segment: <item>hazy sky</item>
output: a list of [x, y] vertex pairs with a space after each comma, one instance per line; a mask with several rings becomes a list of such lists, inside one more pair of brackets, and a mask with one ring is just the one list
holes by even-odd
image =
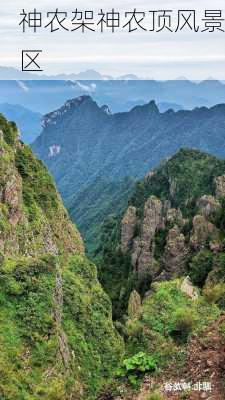
[[97, 14], [102, 7], [104, 11], [109, 11], [114, 7], [119, 12], [131, 11], [136, 7], [138, 11], [161, 10], [195, 9], [198, 15], [204, 16], [204, 10], [223, 10], [225, 19], [225, 0], [154, 0], [150, 1], [138, 0], [106, 0], [102, 1], [96, 0], [81, 1], [71, 0], [17, 0], [1, 0], [0, 5], [1, 20], [0, 29], [0, 46], [1, 50], [0, 65], [17, 67], [21, 70], [21, 50], [26, 49], [43, 49], [42, 64], [44, 72], [50, 74], [59, 73], [76, 72], [87, 69], [95, 69], [105, 74], [118, 75], [130, 73], [161, 79], [169, 79], [184, 76], [191, 79], [203, 79], [211, 76], [215, 78], [225, 80], [225, 33], [218, 31], [214, 33], [193, 33], [189, 30], [176, 33], [162, 32], [157, 34], [151, 32], [137, 31], [132, 33], [122, 30], [118, 30], [113, 34], [109, 32], [103, 34], [90, 32], [85, 34], [60, 31], [51, 34], [47, 29], [40, 30], [35, 35], [30, 29], [24, 35], [19, 24], [21, 18], [20, 14], [23, 8], [28, 12], [33, 11], [34, 7], [43, 12], [52, 11], [57, 7], [62, 11], [72, 12], [77, 8], [81, 10], [94, 10]]

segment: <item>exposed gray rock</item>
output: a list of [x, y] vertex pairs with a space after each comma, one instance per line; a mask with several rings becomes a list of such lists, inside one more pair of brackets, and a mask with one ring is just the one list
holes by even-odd
[[171, 276], [181, 273], [184, 268], [184, 266], [188, 252], [188, 250], [185, 244], [185, 237], [180, 231], [179, 227], [176, 224], [169, 232], [167, 238], [164, 256], [163, 259], [163, 264], [164, 268]]
[[22, 202], [22, 180], [18, 174], [14, 174], [6, 178], [8, 179], [7, 180], [3, 192], [3, 202], [6, 203], [9, 208], [9, 223], [15, 228], [19, 221], [21, 220], [22, 216], [22, 210], [21, 206]]
[[132, 242], [134, 235], [135, 229], [137, 225], [138, 221], [136, 210], [136, 208], [132, 206], [129, 206], [122, 220], [121, 231], [121, 249], [124, 253], [128, 252], [132, 244]]
[[220, 210], [221, 208], [220, 202], [214, 197], [209, 195], [204, 195], [198, 200], [197, 205], [200, 214], [207, 218]]
[[170, 208], [168, 208], [166, 214], [166, 222], [168, 222], [170, 224], [176, 224], [180, 227], [183, 227], [185, 220], [183, 218], [182, 213], [180, 209]]
[[135, 272], [142, 276], [146, 274], [152, 274], [152, 272], [154, 276], [157, 271], [157, 264], [154, 258], [154, 238], [156, 231], [164, 227], [164, 224], [162, 212], [162, 204], [160, 200], [154, 196], [151, 196], [146, 202], [144, 208], [144, 214], [143, 221], [141, 225], [141, 230], [140, 237], [134, 240], [132, 255], [132, 262]]
[[203, 247], [208, 243], [208, 244], [212, 243], [215, 247], [215, 243], [217, 243], [220, 247], [220, 243], [219, 232], [215, 225], [208, 221], [206, 219], [203, 215], [196, 215], [193, 219], [193, 229], [192, 234], [190, 240], [190, 245], [195, 249], [193, 250], [198, 250]]
[[199, 297], [197, 289], [195, 288], [190, 279], [188, 275], [182, 282], [180, 289], [184, 293], [193, 300], [198, 298]]
[[144, 217], [143, 222], [141, 228], [141, 237], [143, 241], [148, 242], [146, 241], [151, 242], [157, 230], [158, 230], [164, 227], [164, 225], [162, 213], [162, 204], [160, 200], [156, 197], [155, 196], [151, 196], [146, 202], [144, 208]]

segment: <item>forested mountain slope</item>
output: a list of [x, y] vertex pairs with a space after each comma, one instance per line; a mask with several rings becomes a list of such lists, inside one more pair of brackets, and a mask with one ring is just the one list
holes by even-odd
[[42, 162], [37, 160], [30, 149], [19, 141], [17, 129], [14, 123], [10, 123], [1, 115], [0, 120], [0, 348], [0, 398], [6, 400], [44, 400], [95, 399], [100, 389], [111, 376], [123, 351], [122, 341], [113, 326], [111, 316], [111, 305], [109, 299], [102, 289], [97, 279], [96, 268], [85, 256], [83, 242], [75, 226], [71, 223], [53, 182]]

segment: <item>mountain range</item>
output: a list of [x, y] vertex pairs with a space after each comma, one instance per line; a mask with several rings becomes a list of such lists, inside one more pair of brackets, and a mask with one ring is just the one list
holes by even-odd
[[[210, 108], [197, 108], [191, 111], [183, 110], [175, 112], [171, 109], [161, 114], [154, 100], [144, 105], [135, 107], [129, 112], [112, 114], [108, 106], [100, 106], [89, 96], [82, 96], [66, 102], [64, 106], [54, 112], [46, 115], [43, 120], [43, 130], [41, 134], [32, 145], [33, 150], [45, 163], [55, 178], [66, 205], [70, 209], [83, 234], [82, 217], [84, 211], [86, 216], [86, 225], [90, 229], [92, 224], [89, 223], [87, 208], [90, 195], [94, 190], [93, 183], [97, 181], [96, 188], [101, 187], [102, 182], [117, 182], [127, 177], [134, 178], [143, 177], [152, 168], [159, 164], [161, 160], [169, 157], [182, 147], [197, 148], [223, 158], [225, 154], [225, 105], [221, 104]], [[95, 206], [97, 200], [96, 192], [90, 205], [90, 209], [99, 210]], [[95, 219], [100, 217], [96, 215], [92, 222], [95, 224]], [[84, 192], [89, 193], [88, 197], [84, 196]], [[114, 193], [118, 192], [115, 185]], [[93, 218], [92, 211], [89, 217]]]
[[[130, 73], [114, 77], [110, 75], [102, 74], [94, 69], [90, 69], [76, 73], [60, 73], [53, 75], [49, 75], [37, 73], [22, 71], [14, 67], [0, 66], [0, 80], [60, 80], [153, 80], [148, 76], [144, 77], [140, 77], [132, 73]], [[180, 76], [174, 80], [181, 81], [186, 81], [188, 80], [185, 76]], [[214, 78], [210, 77], [206, 80], [215, 80]]]
[[[78, 73], [64, 74], [49, 75], [32, 73], [32, 72], [21, 71], [13, 67], [6, 67], [0, 66], [0, 80], [21, 80], [19, 79], [26, 80], [99, 80], [106, 79], [113, 80], [113, 77], [109, 76], [102, 75], [98, 72], [94, 70], [90, 70], [82, 71]], [[133, 78], [138, 79], [138, 77], [132, 75]]]
[[192, 109], [196, 107], [205, 106], [210, 107], [225, 101], [225, 85], [219, 81], [214, 80], [210, 80], [199, 82], [194, 82], [186, 80], [160, 81], [148, 80], [85, 80], [25, 80], [0, 80], [0, 103], [17, 104], [38, 113], [45, 114], [57, 109], [65, 102], [69, 99], [84, 95], [91, 95], [101, 106], [107, 104], [113, 113], [128, 111], [135, 106], [147, 103], [150, 99], [154, 99], [159, 106], [162, 102], [162, 112], [169, 108], [178, 109]]

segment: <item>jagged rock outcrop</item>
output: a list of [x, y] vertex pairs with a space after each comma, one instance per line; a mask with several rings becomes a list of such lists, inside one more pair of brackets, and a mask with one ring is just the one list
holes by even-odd
[[203, 215], [196, 215], [193, 219], [193, 229], [192, 234], [190, 240], [190, 244], [191, 246], [194, 250], [198, 250], [204, 247], [207, 243], [215, 249], [218, 246], [220, 249], [220, 243], [219, 232], [215, 225], [208, 221], [207, 221]]
[[221, 205], [219, 201], [214, 197], [210, 195], [204, 195], [198, 200], [197, 205], [198, 210], [199, 208], [199, 213], [205, 217], [206, 218], [216, 213], [221, 209]]
[[[121, 231], [121, 248], [124, 253], [131, 251], [131, 259], [134, 270], [140, 278], [146, 275], [150, 276], [155, 280], [167, 279], [175, 274], [179, 274], [183, 270], [186, 259], [188, 253], [188, 249], [185, 243], [185, 238], [180, 229], [184, 226], [185, 222], [180, 209], [171, 208], [170, 202], [166, 201], [163, 203], [153, 195], [145, 202], [142, 222], [137, 220], [137, 211], [135, 207], [129, 206], [122, 220]], [[169, 231], [166, 242], [162, 264], [164, 272], [160, 273], [162, 266], [155, 258], [155, 241], [157, 232], [161, 230], [165, 229], [165, 224], [169, 224], [169, 226], [174, 226]], [[140, 234], [134, 238], [134, 231], [138, 221]]]
[[[179, 156], [172, 157], [169, 161], [163, 162], [161, 167], [149, 173], [137, 188], [137, 202], [129, 207], [122, 222], [121, 241], [122, 252], [130, 254], [133, 271], [137, 276], [140, 285], [146, 285], [145, 291], [149, 289], [150, 281], [156, 282], [168, 280], [181, 275], [189, 269], [190, 259], [197, 256], [199, 252], [204, 251], [202, 257], [209, 258], [223, 251], [223, 244], [219, 225], [222, 223], [219, 216], [223, 218], [222, 214], [221, 197], [225, 196], [225, 174], [212, 178], [211, 161], [214, 169], [214, 174], [218, 174], [218, 160], [197, 152], [182, 150]], [[203, 163], [202, 176], [199, 180], [199, 187], [191, 191], [191, 179], [188, 186], [185, 180], [190, 179], [190, 156], [193, 157], [197, 174], [199, 170], [199, 162]], [[162, 192], [161, 199], [151, 194], [146, 202], [146, 192], [159, 194], [159, 186]], [[207, 182], [209, 194], [203, 194], [202, 185]], [[188, 171], [185, 176], [180, 167], [183, 162]], [[137, 214], [143, 216], [139, 218], [135, 236], [134, 232]], [[225, 164], [221, 161], [220, 170], [225, 170]], [[205, 173], [205, 168], [208, 169], [208, 182]], [[140, 208], [140, 199], [142, 195], [142, 204]], [[125, 225], [128, 219], [131, 225]], [[176, 160], [180, 157], [179, 164]]]
[[135, 207], [129, 206], [122, 220], [121, 227], [121, 249], [125, 254], [129, 250], [132, 244], [132, 241], [134, 237], [135, 229], [137, 225], [138, 222], [137, 211]]
[[165, 250], [163, 258], [163, 266], [165, 270], [171, 277], [176, 274], [180, 274], [184, 269], [186, 259], [188, 252], [185, 242], [185, 238], [176, 224], [172, 229], [170, 229], [167, 237], [166, 242]]
[[169, 223], [171, 225], [177, 224], [180, 228], [181, 227], [184, 225], [185, 221], [183, 218], [181, 210], [178, 208], [179, 209], [173, 208], [168, 208], [166, 213], [166, 217], [165, 218], [167, 223]]
[[154, 236], [157, 230], [161, 229], [163, 226], [162, 204], [160, 200], [154, 196], [151, 196], [146, 202], [144, 208], [144, 213], [143, 220], [141, 226], [140, 236], [135, 239], [132, 250], [132, 264], [135, 272], [140, 276], [151, 274], [155, 275], [156, 271], [156, 263], [154, 259]]

